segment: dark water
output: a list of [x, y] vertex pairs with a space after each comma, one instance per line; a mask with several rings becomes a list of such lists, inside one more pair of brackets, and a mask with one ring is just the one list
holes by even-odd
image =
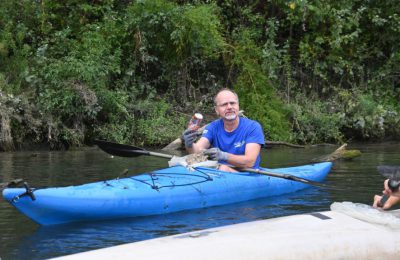
[[[343, 188], [330, 190], [317, 188], [311, 188], [295, 193], [224, 206], [182, 212], [159, 216], [155, 216], [88, 223], [80, 223], [42, 227], [36, 224], [21, 214], [1, 198], [0, 203], [0, 256], [1, 260], [12, 259], [43, 259], [158, 237], [242, 222], [317, 211], [329, 210], [329, 206], [336, 201], [348, 201], [371, 204], [373, 195], [382, 191], [383, 177], [376, 172], [376, 165], [400, 165], [400, 143], [384, 143], [382, 144], [350, 144], [347, 149], [360, 149], [363, 155], [351, 161], [336, 161], [325, 183]], [[136, 158], [112, 158], [97, 149], [87, 149], [83, 151], [55, 152], [34, 152], [0, 153], [0, 182], [16, 178], [24, 178], [32, 187], [74, 185], [115, 178], [127, 168], [131, 175], [166, 167], [167, 163], [166, 159], [144, 156]], [[272, 168], [309, 163], [313, 158], [330, 153], [338, 147], [325, 146], [306, 149], [274, 148], [263, 151], [262, 166]]]

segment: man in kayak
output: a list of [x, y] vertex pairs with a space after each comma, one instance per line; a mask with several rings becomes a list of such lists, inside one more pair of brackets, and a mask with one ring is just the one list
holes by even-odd
[[258, 122], [245, 118], [239, 116], [239, 99], [237, 94], [233, 91], [229, 89], [222, 89], [216, 95], [214, 99], [214, 106], [216, 114], [220, 117], [208, 125], [203, 132], [202, 136], [195, 144], [196, 135], [196, 131], [188, 128], [183, 134], [183, 138], [187, 152], [192, 153], [204, 152], [211, 160], [216, 160], [221, 164], [219, 169], [225, 171], [237, 171], [227, 165], [231, 165], [244, 168], [247, 167], [259, 168], [261, 146], [265, 144], [264, 134], [261, 126]]
[[382, 204], [382, 198], [383, 196], [377, 195], [374, 196], [374, 200], [373, 207], [378, 208], [378, 207], [387, 210], [385, 209], [389, 209], [394, 205], [400, 202], [400, 191], [398, 190], [394, 192], [390, 189], [388, 183], [389, 183], [389, 179], [386, 179], [384, 182], [384, 189], [383, 193], [385, 197], [386, 196], [388, 196], [387, 200]]

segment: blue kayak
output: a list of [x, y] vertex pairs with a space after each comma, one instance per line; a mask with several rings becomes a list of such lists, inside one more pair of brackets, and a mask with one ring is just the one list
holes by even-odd
[[[192, 171], [182, 166], [176, 166], [130, 177], [98, 182], [75, 186], [34, 189], [22, 188], [7, 188], [3, 190], [3, 195], [6, 200], [24, 214], [41, 225], [50, 225], [81, 221], [89, 221], [144, 216], [161, 214], [233, 203], [294, 192], [312, 186], [295, 181], [246, 172], [230, 173], [203, 167], [198, 167]], [[319, 182], [324, 180], [331, 168], [332, 162], [326, 162], [301, 166], [275, 169], [262, 169], [272, 172], [292, 175], [314, 181]]]

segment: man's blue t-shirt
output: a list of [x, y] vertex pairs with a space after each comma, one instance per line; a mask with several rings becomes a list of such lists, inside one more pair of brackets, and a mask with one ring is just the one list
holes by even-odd
[[[202, 136], [208, 139], [212, 147], [216, 147], [225, 152], [231, 153], [237, 155], [245, 155], [245, 148], [246, 144], [251, 143], [256, 143], [261, 145], [265, 144], [264, 136], [261, 125], [257, 122], [243, 117], [239, 117], [239, 125], [234, 131], [230, 132], [225, 131], [223, 121], [222, 119], [215, 120], [207, 126], [203, 132]], [[259, 168], [260, 158], [259, 154], [253, 168]]]

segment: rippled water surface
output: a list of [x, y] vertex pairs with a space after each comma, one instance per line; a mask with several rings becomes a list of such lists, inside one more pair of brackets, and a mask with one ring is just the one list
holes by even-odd
[[[42, 227], [25, 217], [1, 198], [0, 203], [0, 259], [43, 259], [153, 238], [208, 228], [261, 219], [318, 211], [329, 210], [329, 206], [336, 201], [348, 201], [371, 204], [373, 195], [381, 192], [383, 179], [376, 171], [377, 165], [400, 165], [400, 143], [383, 143], [379, 144], [350, 144], [347, 149], [360, 149], [362, 156], [350, 161], [336, 161], [325, 183], [341, 189], [329, 189], [311, 188], [295, 193], [223, 206], [175, 213], [166, 215], [86, 223], [80, 223]], [[0, 153], [0, 182], [21, 177], [34, 187], [75, 185], [116, 178], [127, 168], [132, 175], [166, 167], [168, 161], [162, 158], [143, 156], [135, 158], [112, 158], [94, 147], [83, 151], [53, 152], [32, 152]], [[303, 149], [276, 147], [263, 151], [262, 166], [270, 168], [283, 167], [308, 163], [314, 158], [330, 153], [338, 147], [330, 146]]]

